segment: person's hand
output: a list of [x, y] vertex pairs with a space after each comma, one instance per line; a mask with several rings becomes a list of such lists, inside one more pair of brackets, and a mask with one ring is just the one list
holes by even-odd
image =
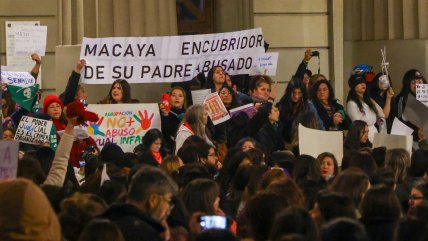
[[31, 56], [32, 60], [36, 62], [37, 64], [41, 64], [41, 60], [40, 56], [36, 53], [33, 53]]
[[78, 61], [76, 66], [74, 70], [75, 72], [80, 74], [80, 73], [83, 68], [87, 63], [85, 59], [82, 59]]
[[171, 239], [171, 235], [170, 230], [168, 224], [166, 220], [163, 220], [161, 223], [161, 224], [164, 228], [164, 232], [161, 233], [161, 236], [164, 241], [167, 241]]
[[271, 98], [274, 100], [276, 99], [278, 87], [278, 82], [276, 79], [273, 85], [270, 93], [269, 96]]
[[340, 125], [338, 124], [342, 123], [343, 119], [342, 121], [342, 115], [338, 112], [336, 112], [333, 117], [333, 121], [335, 125]]
[[392, 98], [394, 95], [395, 94], [392, 88], [393, 87], [389, 87], [386, 94], [387, 94], [387, 98]]
[[312, 56], [312, 51], [309, 47], [305, 52], [304, 57], [304, 61], [308, 62], [309, 61], [311, 60]]
[[162, 115], [164, 116], [168, 116], [169, 114], [169, 112], [165, 107], [163, 103], [161, 103], [160, 106], [160, 110]]
[[418, 140], [421, 141], [425, 139], [424, 135], [423, 130], [422, 128], [418, 128]]
[[202, 230], [202, 229], [199, 222], [199, 218], [205, 214], [201, 212], [195, 212], [195, 214], [194, 212], [190, 218], [189, 223], [189, 229], [190, 233], [192, 236], [196, 236], [203, 231]]

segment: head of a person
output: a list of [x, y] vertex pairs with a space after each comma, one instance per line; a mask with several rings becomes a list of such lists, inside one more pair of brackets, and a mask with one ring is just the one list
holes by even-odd
[[362, 216], [362, 220], [383, 220], [396, 221], [400, 218], [401, 212], [401, 206], [399, 201], [393, 189], [385, 186], [380, 185], [378, 186], [374, 186], [369, 189], [361, 202], [360, 207], [360, 212]]
[[422, 181], [415, 183], [415, 184], [411, 190], [411, 192], [409, 198], [409, 209], [414, 211], [418, 205], [419, 206], [424, 200], [428, 200], [428, 182], [424, 181]]
[[143, 140], [143, 144], [146, 150], [149, 150], [153, 152], [159, 152], [162, 146], [163, 139], [163, 135], [161, 131], [157, 129], [149, 129], [144, 136]]
[[400, 94], [406, 96], [411, 92], [414, 96], [416, 92], [416, 85], [426, 83], [422, 74], [419, 70], [415, 69], [409, 69], [404, 75], [402, 81], [402, 88]]
[[129, 84], [126, 80], [122, 79], [116, 79], [111, 86], [109, 93], [109, 97], [110, 103], [130, 103], [131, 101], [131, 89]]
[[326, 76], [325, 76], [322, 74], [314, 74], [310, 77], [309, 84], [310, 89], [312, 89], [313, 85], [320, 80], [327, 80]]
[[315, 207], [312, 211], [313, 217], [320, 223], [325, 223], [330, 221], [336, 218], [345, 217], [355, 219], [357, 218], [357, 210], [352, 201], [349, 197], [339, 193], [326, 190], [318, 193]]
[[163, 159], [161, 164], [160, 167], [161, 170], [170, 175], [174, 173], [178, 173], [179, 169], [184, 165], [182, 160], [178, 156], [174, 155], [169, 155]]
[[388, 74], [388, 76], [381, 72], [377, 74], [376, 75], [368, 87], [371, 95], [374, 95], [380, 92], [380, 91], [384, 91], [388, 89], [391, 85], [392, 82], [390, 77]]
[[46, 174], [42, 168], [41, 163], [33, 156], [26, 153], [23, 157], [22, 159], [18, 160], [17, 177], [23, 177], [33, 181], [35, 184], [40, 185], [45, 181], [47, 173]]
[[57, 216], [51, 206], [48, 199], [38, 185], [27, 179], [23, 178], [17, 178], [19, 179], [4, 181], [0, 182], [0, 213], [0, 240], [11, 240], [15, 241], [22, 240], [33, 240], [37, 241], [48, 240], [62, 240], [61, 229]]
[[2, 112], [5, 118], [9, 116], [14, 112], [16, 103], [12, 100], [10, 93], [8, 91], [4, 91], [3, 93], [2, 91]]
[[209, 152], [209, 151], [211, 147], [202, 137], [194, 135], [192, 135], [185, 140], [181, 148], [178, 150], [177, 155], [180, 157], [184, 164], [195, 163], [206, 163], [208, 158]]
[[324, 179], [328, 180], [336, 176], [337, 175], [339, 170], [338, 163], [333, 153], [328, 152], [324, 152], [317, 156], [317, 162], [319, 163], [321, 171], [321, 175], [325, 178]]
[[317, 228], [313, 220], [308, 212], [304, 208], [298, 207], [288, 207], [279, 214], [276, 217], [270, 233], [270, 240], [278, 240], [284, 235], [293, 233], [300, 234], [305, 237], [305, 240], [318, 240], [318, 233]]
[[106, 210], [107, 206], [104, 200], [97, 196], [93, 194], [87, 194], [75, 193], [74, 195], [68, 198], [64, 199], [61, 203], [61, 211], [58, 215], [59, 220], [61, 224], [63, 236], [68, 240], [77, 240], [84, 227], [94, 218], [102, 214]]
[[311, 99], [315, 102], [323, 103], [328, 104], [332, 104], [335, 100], [333, 89], [329, 81], [327, 80], [320, 80], [315, 83], [312, 87]]
[[172, 107], [179, 109], [185, 108], [187, 104], [186, 92], [185, 91], [182, 87], [178, 86], [176, 86], [171, 89], [170, 98], [170, 103]]
[[202, 212], [208, 215], [216, 215], [219, 208], [220, 194], [220, 189], [217, 183], [210, 179], [200, 178], [192, 181], [186, 185], [182, 193], [182, 199], [190, 215], [196, 212]]
[[212, 146], [211, 145], [208, 151], [208, 154], [206, 164], [217, 169], [219, 160], [219, 157], [218, 152], [216, 148]]
[[300, 80], [294, 77], [293, 77], [288, 84], [283, 98], [284, 98], [285, 102], [291, 104], [296, 104], [302, 102], [306, 102], [307, 100], [307, 93], [306, 88]]
[[284, 199], [287, 204], [291, 206], [295, 206], [305, 208], [305, 197], [303, 192], [299, 187], [292, 179], [286, 178], [282, 178], [280, 179], [272, 182], [267, 186], [266, 191], [268, 191], [276, 193], [283, 196]]
[[369, 177], [369, 178], [373, 178], [374, 177], [376, 173], [377, 167], [376, 163], [371, 154], [363, 151], [360, 151], [360, 152], [351, 158], [349, 162], [349, 167], [354, 167], [359, 168], [366, 173]]
[[395, 182], [398, 183], [402, 183], [405, 177], [406, 177], [407, 171], [410, 165], [410, 156], [407, 150], [399, 148], [394, 148], [396, 149], [391, 149], [387, 150], [385, 157], [385, 165], [393, 170], [395, 178]]
[[166, 220], [174, 206], [173, 202], [173, 198], [176, 194], [178, 189], [174, 181], [166, 174], [156, 167], [144, 166], [139, 169], [132, 177], [128, 191], [128, 202], [134, 205], [143, 212], [149, 215], [157, 222], [162, 222]]
[[118, 226], [114, 223], [106, 219], [94, 219], [86, 225], [79, 237], [78, 241], [125, 241], [122, 233]]
[[426, 161], [428, 158], [428, 151], [426, 150], [418, 149], [412, 153], [411, 159], [410, 166], [408, 170], [408, 176], [413, 177], [423, 177], [428, 171], [428, 162]]
[[361, 145], [368, 142], [368, 133], [369, 131], [368, 126], [366, 122], [361, 120], [354, 120], [349, 128], [348, 133], [345, 140], [345, 145], [350, 149], [359, 150]]
[[240, 101], [239, 98], [234, 90], [230, 86], [226, 85], [225, 85], [220, 88], [218, 93], [222, 101], [226, 108], [228, 108], [228, 109], [237, 107], [240, 105]]
[[321, 230], [321, 241], [342, 241], [344, 240], [349, 241], [369, 241], [366, 231], [364, 226], [356, 220], [348, 218], [339, 218], [331, 221], [324, 225]]
[[241, 150], [245, 152], [251, 149], [258, 147], [258, 144], [256, 140], [250, 137], [246, 137], [238, 141], [239, 142], [235, 145], [240, 148], [241, 148]]
[[370, 183], [369, 178], [365, 172], [358, 168], [350, 167], [343, 171], [338, 174], [329, 187], [329, 190], [337, 192], [347, 196], [353, 201], [355, 207], [358, 207], [360, 202], [369, 188], [370, 188]]
[[10, 127], [5, 127], [7, 128], [3, 128], [3, 140], [6, 141], [10, 141], [14, 140], [15, 132], [16, 132], [15, 129]]
[[207, 78], [207, 87], [215, 90], [215, 86], [220, 86], [224, 84], [225, 82], [225, 72], [222, 66], [214, 66], [208, 71]]
[[302, 81], [305, 86], [309, 86], [310, 82], [310, 78], [312, 77], [312, 71], [311, 71], [308, 69], [307, 68], [304, 72], [303, 78]]
[[204, 107], [201, 105], [191, 105], [186, 111], [183, 120], [183, 122], [187, 122], [192, 128], [193, 132], [197, 135], [202, 136], [204, 136], [205, 130], [205, 125], [207, 124], [208, 118], [208, 114]]
[[270, 111], [268, 117], [269, 122], [273, 124], [273, 123], [277, 123], [279, 120], [280, 116], [280, 112], [278, 108], [279, 107], [273, 106], [272, 106]]
[[63, 102], [62, 102], [58, 96], [54, 95], [49, 95], [45, 97], [43, 105], [43, 109], [45, 113], [49, 115], [52, 119], [56, 119], [56, 120], [60, 119], [61, 116], [63, 112], [64, 106]]
[[299, 124], [303, 125], [305, 127], [312, 129], [319, 129], [319, 127], [316, 116], [313, 112], [308, 110], [309, 111], [304, 111], [297, 115], [297, 116], [292, 126], [292, 137], [291, 144], [296, 145], [298, 145], [299, 138], [298, 137], [299, 135], [298, 130]]
[[244, 210], [244, 214], [247, 219], [249, 224], [252, 231], [252, 238], [257, 241], [268, 240], [271, 229], [274, 223], [274, 219], [276, 215], [288, 207], [288, 206], [283, 196], [273, 192], [269, 191], [262, 191], [257, 193], [250, 199], [248, 201]]
[[288, 179], [288, 173], [286, 174], [284, 170], [282, 168], [276, 167], [272, 167], [274, 168], [271, 168], [263, 174], [259, 184], [259, 190], [265, 190], [271, 183], [284, 179]]
[[294, 166], [293, 175], [293, 177], [297, 184], [300, 184], [308, 180], [318, 182], [321, 178], [322, 177], [320, 168], [319, 164], [315, 158], [311, 156], [303, 154], [296, 158]]
[[365, 94], [366, 90], [367, 87], [365, 78], [361, 75], [355, 74], [356, 75], [351, 75], [349, 79], [348, 78], [348, 83], [350, 90], [350, 92], [354, 92], [355, 94], [359, 96], [363, 96]]
[[250, 81], [250, 92], [251, 96], [261, 100], [267, 101], [270, 95], [271, 89], [272, 80], [269, 76], [263, 75], [257, 75], [253, 77], [252, 77]]

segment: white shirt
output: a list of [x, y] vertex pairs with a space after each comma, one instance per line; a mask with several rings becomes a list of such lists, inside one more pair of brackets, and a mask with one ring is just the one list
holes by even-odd
[[378, 133], [377, 129], [375, 126], [378, 117], [383, 119], [383, 123], [385, 124], [385, 117], [382, 109], [377, 103], [373, 103], [378, 113], [376, 116], [376, 113], [364, 102], [362, 102], [363, 110], [364, 111], [360, 111], [360, 110], [355, 102], [351, 100], [347, 102], [347, 111], [348, 115], [352, 121], [359, 120], [365, 121], [367, 123], [369, 130], [368, 139], [369, 137], [370, 142], [373, 142], [374, 137], [374, 133]]

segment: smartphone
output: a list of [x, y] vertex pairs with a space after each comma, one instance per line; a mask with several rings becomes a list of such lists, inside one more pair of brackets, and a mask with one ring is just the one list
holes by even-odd
[[170, 102], [170, 94], [166, 93], [165, 93], [163, 94], [162, 95], [162, 104], [167, 111], [170, 111], [171, 107]]
[[223, 216], [201, 216], [199, 219], [200, 227], [201, 225], [202, 230], [210, 229], [214, 228], [219, 229], [226, 229], [227, 227], [227, 218]]

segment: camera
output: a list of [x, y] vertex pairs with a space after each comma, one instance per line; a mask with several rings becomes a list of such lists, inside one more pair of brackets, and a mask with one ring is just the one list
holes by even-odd
[[312, 51], [311, 56], [320, 56], [320, 55], [319, 51]]
[[215, 228], [218, 229], [226, 229], [227, 227], [227, 218], [223, 216], [201, 216], [198, 220], [202, 229], [203, 230]]

